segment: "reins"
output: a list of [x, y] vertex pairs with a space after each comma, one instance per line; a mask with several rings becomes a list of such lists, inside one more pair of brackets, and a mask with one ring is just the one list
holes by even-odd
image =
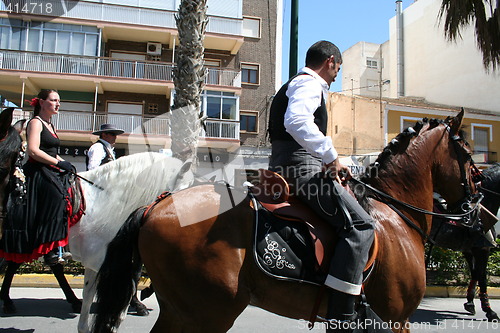
[[500, 193], [487, 189], [481, 186], [482, 187], [478, 187], [478, 190], [481, 192], [487, 192], [485, 193], [493, 195], [499, 197], [500, 197]]
[[[467, 174], [464, 166], [466, 161], [460, 152], [458, 142], [464, 140], [458, 135], [453, 135], [450, 139], [453, 144], [459, 166], [461, 179], [465, 195], [466, 205], [462, 204], [461, 209], [465, 212], [461, 213], [440, 213], [427, 210], [402, 201], [358, 179], [352, 178], [352, 181], [363, 186], [377, 195], [371, 197], [386, 204], [404, 220], [408, 225], [419, 233], [426, 243], [428, 236], [419, 225], [415, 223], [398, 209], [393, 205], [396, 204], [415, 212], [422, 214], [449, 220], [460, 221], [470, 217], [479, 207], [480, 203], [484, 196], [481, 194], [473, 206], [471, 206], [472, 191], [467, 179]], [[445, 123], [446, 129], [450, 134], [450, 126]], [[475, 166], [469, 154], [469, 158], [471, 161], [471, 166], [475, 168]]]
[[[394, 202], [416, 212], [421, 213], [427, 215], [435, 216], [452, 220], [460, 220], [467, 216], [471, 214], [477, 209], [482, 198], [476, 202], [475, 206], [469, 210], [465, 212], [460, 214], [444, 213], [439, 213], [423, 209], [404, 202], [389, 195], [358, 179], [352, 178], [351, 180], [366, 187], [371, 191], [390, 201]], [[386, 203], [388, 202], [375, 197], [373, 198]]]

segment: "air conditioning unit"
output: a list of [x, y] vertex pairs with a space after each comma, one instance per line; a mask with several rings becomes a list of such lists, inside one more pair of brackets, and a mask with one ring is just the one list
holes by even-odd
[[147, 45], [147, 54], [150, 55], [161, 55], [162, 48], [162, 44], [157, 42], [148, 42]]

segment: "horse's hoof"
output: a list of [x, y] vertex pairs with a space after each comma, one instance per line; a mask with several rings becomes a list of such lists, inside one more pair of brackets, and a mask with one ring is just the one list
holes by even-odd
[[464, 309], [472, 315], [475, 315], [476, 311], [475, 312], [475, 307], [473, 302], [467, 302], [465, 303], [464, 304]]
[[497, 313], [492, 310], [486, 312], [486, 316], [489, 322], [499, 322], [500, 320], [497, 314]]
[[148, 309], [144, 306], [138, 306], [140, 307], [136, 307], [136, 315], [139, 316], [148, 316], [149, 314], [149, 313]]
[[67, 301], [71, 304], [72, 308], [72, 311], [75, 313], [81, 313], [82, 303], [82, 301], [78, 299], [70, 301]]
[[6, 303], [4, 302], [2, 309], [4, 314], [13, 314], [17, 313], [17, 310], [15, 306], [12, 302], [10, 303]]

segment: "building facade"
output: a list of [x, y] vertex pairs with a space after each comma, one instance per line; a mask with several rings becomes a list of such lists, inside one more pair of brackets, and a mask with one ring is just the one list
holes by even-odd
[[[47, 1], [39, 0], [21, 1], [13, 0], [0, 2], [0, 95], [26, 112], [31, 110], [26, 100], [35, 96], [40, 89], [57, 89], [61, 97], [60, 113], [54, 120], [62, 141], [61, 153], [82, 171], [85, 151], [97, 138], [90, 134], [103, 123], [111, 123], [125, 130], [125, 134], [118, 137], [116, 148], [119, 154], [128, 154], [143, 150], [166, 151], [170, 148], [170, 114], [174, 87], [172, 75], [175, 65], [178, 36], [175, 18], [181, 0], [115, 0]], [[206, 70], [205, 88], [202, 95], [202, 112], [207, 118], [204, 130], [200, 136], [200, 170], [208, 174], [239, 156], [241, 148], [245, 149], [258, 147], [264, 140], [265, 126], [259, 126], [259, 121], [265, 116], [266, 104], [273, 93], [281, 74], [281, 38], [275, 38], [281, 33], [281, 0], [207, 0], [208, 24], [206, 30], [204, 55]], [[234, 168], [223, 173], [226, 180], [233, 180], [236, 172]]]

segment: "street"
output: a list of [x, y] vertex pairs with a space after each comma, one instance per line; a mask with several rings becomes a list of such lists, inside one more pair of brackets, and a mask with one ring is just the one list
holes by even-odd
[[[18, 310], [18, 314], [10, 315], [0, 314], [0, 333], [33, 333], [76, 332], [78, 318], [77, 314], [70, 313], [70, 305], [65, 301], [61, 290], [54, 288], [11, 288], [11, 297], [14, 301]], [[419, 308], [412, 317], [409, 326], [412, 332], [440, 333], [461, 332], [499, 332], [500, 325], [496, 323], [488, 323], [485, 318], [480, 308], [479, 300], [476, 300], [476, 309], [478, 313], [474, 316], [467, 315], [463, 309], [464, 300], [460, 298], [424, 298]], [[307, 322], [290, 319], [275, 315], [260, 309], [249, 306], [236, 321], [229, 333], [251, 333], [255, 332], [286, 333], [308, 332]], [[151, 297], [144, 302], [151, 309], [151, 314], [147, 317], [141, 317], [129, 314], [120, 327], [119, 333], [136, 333], [149, 332], [155, 321], [158, 314], [158, 306], [155, 298]], [[493, 309], [500, 310], [500, 300], [496, 299], [490, 301]], [[318, 323], [312, 331], [317, 332], [324, 332], [324, 325]], [[81, 298], [81, 289], [75, 289], [75, 293]]]

